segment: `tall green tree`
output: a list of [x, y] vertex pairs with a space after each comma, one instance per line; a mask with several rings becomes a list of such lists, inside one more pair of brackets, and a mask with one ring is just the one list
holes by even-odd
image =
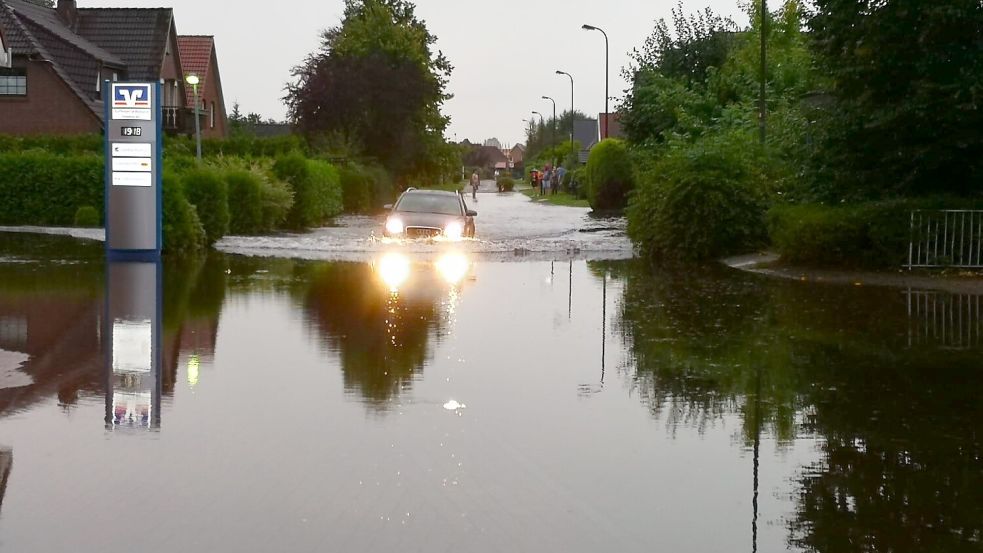
[[825, 137], [816, 161], [818, 169], [837, 185], [835, 189], [842, 197], [859, 194], [867, 196], [918, 195], [938, 192], [979, 193], [983, 182], [983, 3], [978, 0], [815, 0], [815, 12], [809, 23], [822, 68], [832, 77], [831, 95], [834, 101], [827, 112]]
[[290, 120], [309, 138], [327, 135], [342, 136], [361, 146], [362, 154], [377, 160], [404, 182], [414, 175], [435, 175], [444, 171], [452, 158], [443, 136], [450, 119], [441, 113], [442, 104], [451, 97], [445, 90], [452, 68], [444, 54], [433, 51], [436, 37], [429, 32], [424, 22], [416, 17], [414, 3], [404, 0], [346, 0], [343, 20], [340, 25], [323, 32], [321, 48], [292, 71], [296, 81], [288, 85], [285, 99]]

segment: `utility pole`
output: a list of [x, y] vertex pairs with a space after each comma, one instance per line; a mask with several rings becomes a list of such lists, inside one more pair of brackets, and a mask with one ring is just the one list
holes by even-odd
[[767, 45], [768, 21], [767, 0], [761, 0], [760, 27], [760, 59], [761, 63], [760, 74], [759, 113], [760, 140], [763, 147], [766, 143], [767, 137], [767, 108], [766, 99], [767, 63]]

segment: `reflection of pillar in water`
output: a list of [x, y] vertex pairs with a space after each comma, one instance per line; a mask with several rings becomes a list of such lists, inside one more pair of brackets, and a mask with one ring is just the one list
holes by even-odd
[[0, 447], [0, 509], [2, 509], [3, 500], [5, 495], [7, 484], [12, 468], [12, 449]]
[[143, 262], [110, 261], [108, 265], [106, 285], [107, 311], [105, 336], [107, 341], [106, 388], [106, 412], [105, 421], [107, 429], [130, 428], [158, 428], [160, 424], [162, 341], [162, 269], [159, 261]]
[[607, 294], [606, 291], [608, 274], [606, 269], [602, 278], [602, 346], [601, 381], [602, 387], [604, 382], [606, 366], [606, 308], [607, 302], [606, 298]]
[[572, 258], [569, 263], [569, 282], [568, 286], [569, 290], [568, 295], [568, 319], [572, 319], [572, 273], [573, 263]]

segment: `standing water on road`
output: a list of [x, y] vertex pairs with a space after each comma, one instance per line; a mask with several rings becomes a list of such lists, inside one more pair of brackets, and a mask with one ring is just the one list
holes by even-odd
[[[299, 236], [259, 239], [261, 256], [216, 254], [203, 261], [166, 261], [159, 270], [160, 311], [145, 320], [123, 321], [106, 314], [133, 290], [129, 277], [103, 261], [101, 245], [64, 238], [0, 235], [0, 551], [147, 551], [583, 551], [978, 551], [983, 537], [983, 465], [978, 421], [983, 420], [980, 296], [778, 280], [722, 269], [660, 271], [589, 245], [620, 241], [618, 230], [579, 233], [590, 225], [615, 226], [574, 212], [537, 205], [550, 230], [534, 234], [517, 214], [511, 236], [506, 223], [478, 224], [480, 240], [453, 251], [416, 246], [396, 250], [356, 236], [376, 220]], [[479, 199], [481, 217], [510, 205]], [[234, 239], [223, 250], [247, 249], [251, 241]], [[149, 330], [160, 328], [158, 356]], [[155, 272], [142, 290], [153, 297]]]

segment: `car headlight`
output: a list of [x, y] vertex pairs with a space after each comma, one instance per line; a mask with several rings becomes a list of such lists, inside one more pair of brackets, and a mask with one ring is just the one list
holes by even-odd
[[385, 227], [387, 232], [394, 235], [402, 234], [404, 230], [404, 225], [402, 221], [397, 217], [391, 217], [387, 219]]
[[449, 238], [454, 239], [458, 239], [462, 237], [464, 233], [464, 225], [460, 222], [454, 221], [447, 224], [444, 230], [444, 235]]

